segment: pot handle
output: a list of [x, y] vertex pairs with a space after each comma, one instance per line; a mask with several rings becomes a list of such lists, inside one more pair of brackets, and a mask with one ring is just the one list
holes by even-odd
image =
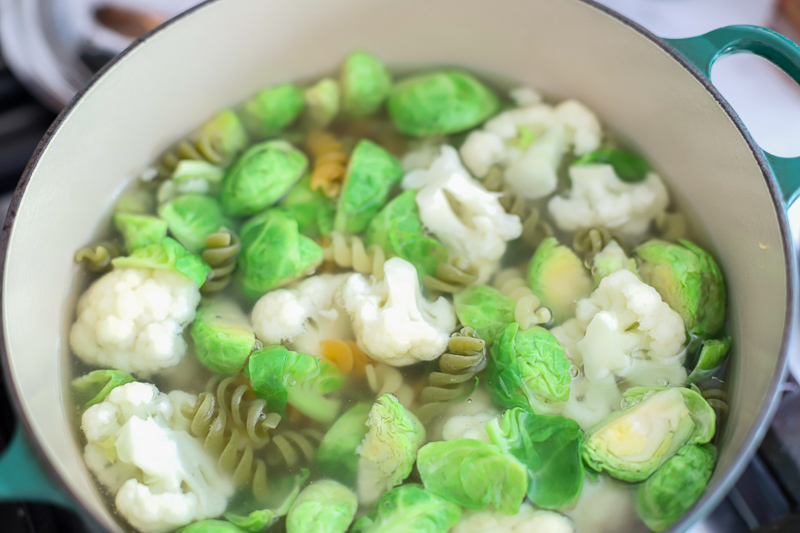
[[[762, 27], [747, 25], [735, 25], [717, 29], [699, 36], [681, 39], [663, 39], [677, 50], [709, 80], [712, 67], [716, 60], [725, 55], [743, 52], [749, 52], [766, 59], [781, 69], [800, 85], [800, 47], [789, 39], [771, 30]], [[787, 208], [800, 196], [800, 158], [784, 158], [763, 152], [771, 167]]]
[[21, 427], [17, 425], [13, 438], [0, 457], [0, 501], [35, 501], [55, 504], [75, 511], [75, 505], [72, 501], [61, 489], [57, 488], [51, 479], [44, 471], [39, 461], [26, 440]]

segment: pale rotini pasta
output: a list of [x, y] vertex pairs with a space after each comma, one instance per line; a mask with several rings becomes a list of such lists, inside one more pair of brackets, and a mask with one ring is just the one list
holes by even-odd
[[599, 226], [593, 226], [588, 228], [584, 228], [576, 232], [573, 239], [573, 248], [576, 253], [582, 255], [585, 259], [589, 259], [602, 250], [614, 237], [606, 228]]
[[549, 309], [541, 305], [540, 301], [529, 287], [522, 271], [517, 268], [509, 268], [501, 271], [494, 277], [493, 284], [500, 292], [516, 301], [515, 310], [515, 320], [523, 330], [539, 324], [545, 324], [553, 318]]
[[430, 291], [435, 291], [447, 293], [453, 293], [458, 292], [474, 282], [478, 279], [478, 267], [463, 257], [454, 257], [446, 263], [440, 263], [437, 267], [435, 276], [425, 275], [424, 280], [426, 288]]
[[313, 461], [317, 448], [325, 433], [313, 428], [305, 428], [297, 430], [289, 429], [278, 430], [273, 436], [268, 451], [269, 464], [283, 464], [292, 467], [302, 463], [307, 465]]
[[211, 277], [202, 285], [201, 292], [208, 293], [219, 291], [229, 284], [231, 276], [237, 265], [237, 259], [241, 249], [241, 242], [238, 236], [224, 227], [206, 237], [206, 248], [202, 253], [202, 258], [212, 268]]
[[111, 269], [111, 260], [125, 253], [121, 246], [111, 241], [104, 241], [96, 244], [89, 245], [78, 250], [74, 257], [75, 262], [84, 265], [90, 272], [104, 272]]
[[415, 392], [412, 386], [404, 382], [403, 376], [396, 368], [383, 364], [370, 364], [365, 367], [365, 372], [370, 389], [376, 397], [386, 393], [390, 393], [397, 397], [401, 404], [407, 407], [411, 406], [415, 396]]
[[347, 235], [334, 231], [323, 242], [324, 259], [342, 268], [351, 268], [356, 272], [367, 275], [372, 275], [377, 279], [383, 279], [384, 265], [387, 259], [385, 251], [378, 245], [365, 246], [364, 242], [359, 236]]
[[485, 367], [486, 361], [485, 341], [479, 338], [473, 328], [465, 327], [460, 332], [453, 334], [448, 343], [448, 350], [439, 358], [439, 371], [432, 372], [428, 377], [427, 386], [422, 389], [421, 396], [422, 405], [416, 414], [424, 424], [445, 410], [450, 403], [462, 398], [466, 398], [476, 385], [476, 379], [475, 375]]
[[328, 361], [345, 374], [352, 374], [357, 377], [364, 377], [367, 364], [369, 364], [369, 359], [361, 348], [353, 341], [344, 341], [336, 339], [329, 339], [320, 341], [321, 354], [322, 358]]
[[316, 130], [309, 133], [305, 141], [305, 147], [313, 159], [313, 167], [310, 179], [310, 186], [312, 190], [320, 189], [330, 198], [337, 196], [341, 190], [343, 180], [346, 173], [348, 156], [344, 146], [335, 136], [327, 132]]
[[529, 245], [535, 248], [543, 240], [553, 234], [552, 226], [543, 220], [538, 209], [530, 206], [525, 199], [508, 188], [504, 181], [502, 169], [496, 165], [491, 168], [482, 182], [486, 190], [503, 193], [499, 201], [507, 212], [518, 216], [522, 222], [523, 229], [521, 239]]

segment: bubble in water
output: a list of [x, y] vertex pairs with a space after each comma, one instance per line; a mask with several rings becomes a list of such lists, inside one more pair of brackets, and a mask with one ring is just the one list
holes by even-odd
[[634, 404], [633, 400], [629, 398], [623, 398], [620, 402], [620, 406], [622, 409], [626, 409]]
[[470, 398], [468, 398], [467, 401], [467, 403], [472, 403], [473, 400]]
[[571, 366], [570, 369], [570, 374], [572, 378], [578, 378], [580, 375], [580, 370], [575, 366]]
[[665, 387], [670, 385], [670, 380], [666, 378], [660, 378], [656, 381], [659, 386], [663, 386]]
[[297, 382], [296, 381], [292, 381], [290, 384], [290, 386], [296, 386]]

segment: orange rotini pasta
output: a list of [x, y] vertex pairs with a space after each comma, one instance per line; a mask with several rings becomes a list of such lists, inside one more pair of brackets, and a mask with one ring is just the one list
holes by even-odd
[[310, 185], [312, 190], [322, 189], [326, 196], [331, 197], [337, 196], [341, 190], [342, 182], [346, 173], [348, 156], [343, 145], [335, 136], [327, 132], [316, 130], [308, 134], [305, 145], [307, 150], [313, 158], [313, 169], [311, 175]]
[[338, 368], [345, 374], [351, 373], [357, 377], [364, 377], [366, 367], [370, 362], [366, 355], [354, 341], [343, 341], [334, 339], [320, 341], [320, 346], [322, 350], [322, 357]]

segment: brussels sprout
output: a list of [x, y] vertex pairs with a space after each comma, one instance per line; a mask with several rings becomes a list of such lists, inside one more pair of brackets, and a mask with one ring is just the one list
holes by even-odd
[[305, 105], [304, 92], [290, 84], [283, 84], [262, 90], [245, 102], [243, 109], [243, 118], [246, 128], [254, 135], [261, 137], [266, 137], [278, 134], [286, 127], [290, 125], [301, 113]]
[[373, 404], [364, 402], [355, 405], [343, 413], [328, 430], [322, 440], [315, 456], [315, 464], [319, 472], [326, 477], [335, 479], [349, 486], [355, 486], [359, 460], [359, 455], [356, 451], [364, 439], [368, 431], [367, 420]]
[[114, 222], [117, 229], [122, 233], [125, 243], [126, 249], [130, 252], [149, 245], [160, 243], [167, 234], [167, 222], [157, 217], [148, 215], [118, 212], [114, 214]]
[[635, 251], [641, 260], [640, 272], [644, 280], [657, 290], [666, 303], [681, 315], [688, 330], [698, 336], [705, 338], [711, 337], [720, 331], [725, 321], [726, 305], [726, 292], [723, 276], [717, 264], [709, 254], [688, 240], [679, 239], [680, 245], [659, 240], [650, 240], [637, 247]]
[[722, 365], [730, 349], [731, 341], [729, 336], [719, 340], [714, 339], [703, 341], [698, 358], [693, 370], [686, 380], [690, 383], [699, 383], [710, 378], [714, 371]]
[[641, 157], [632, 153], [618, 149], [612, 148], [610, 149], [601, 149], [584, 155], [571, 164], [576, 165], [607, 164], [612, 166], [617, 177], [622, 181], [630, 183], [634, 183], [644, 180], [651, 169], [647, 161]]
[[126, 193], [119, 197], [115, 203], [114, 209], [115, 213], [145, 214], [153, 212], [155, 208], [155, 203], [151, 192], [143, 188], [137, 188], [137, 189]]
[[493, 345], [487, 367], [487, 384], [494, 402], [504, 407], [520, 407], [546, 413], [552, 411], [553, 407], [568, 400], [571, 380], [570, 365], [561, 346], [549, 330], [537, 326], [520, 332], [518, 323], [513, 322], [506, 327]]
[[703, 444], [710, 441], [715, 432], [715, 415], [713, 410], [698, 392], [685, 388], [649, 387], [636, 387], [627, 390], [623, 395], [623, 403], [626, 407], [609, 415], [589, 431], [584, 442], [582, 455], [586, 464], [597, 472], [606, 472], [613, 477], [624, 481], [637, 482], [646, 480], [668, 459], [686, 444]]
[[188, 194], [174, 199], [160, 206], [158, 212], [160, 217], [165, 220], [169, 228], [170, 233], [191, 253], [198, 253], [206, 247], [206, 237], [215, 232], [221, 227], [233, 227], [233, 223], [224, 215], [218, 202], [213, 198], [200, 194]]
[[527, 494], [529, 499], [538, 506], [551, 509], [558, 509], [569, 506], [576, 501], [582, 490], [584, 474], [581, 451], [582, 432], [578, 423], [571, 419], [560, 416], [538, 415], [521, 408], [514, 408], [505, 411], [501, 424], [496, 417], [486, 425], [486, 430], [492, 442], [515, 457], [527, 467], [529, 481]]
[[287, 214], [276, 210], [270, 210], [249, 220], [242, 228], [240, 236], [242, 247], [238, 262], [242, 275], [242, 285], [245, 295], [251, 298], [256, 298], [270, 290], [311, 272], [322, 262], [323, 256], [322, 248], [312, 240], [299, 233], [298, 223]]
[[438, 264], [447, 263], [448, 257], [447, 252], [443, 245], [433, 238], [426, 234], [419, 216], [419, 211], [416, 201], [416, 191], [409, 190], [402, 193], [389, 202], [370, 222], [367, 232], [367, 244], [377, 244], [388, 253], [406, 260], [414, 264], [421, 276], [428, 275], [435, 276]]
[[487, 346], [491, 346], [506, 326], [514, 321], [516, 302], [495, 289], [486, 285], [477, 285], [466, 289], [454, 295], [455, 310], [459, 320], [463, 325], [471, 327], [477, 332], [479, 337], [486, 341]]
[[419, 452], [416, 464], [425, 488], [463, 507], [474, 509], [482, 509], [491, 503], [500, 513], [515, 515], [525, 497], [528, 485], [527, 468], [512, 455], [506, 453], [498, 447], [478, 440], [462, 438], [448, 441], [432, 442], [422, 447]]
[[287, 402], [308, 417], [320, 422], [331, 423], [339, 412], [340, 401], [324, 396], [329, 393], [341, 389], [345, 378], [336, 367], [318, 358], [305, 354], [291, 351], [279, 345], [263, 348], [252, 353], [246, 369], [255, 394], [266, 401], [269, 409], [283, 416]]
[[[220, 164], [226, 164], [237, 154], [247, 147], [249, 139], [241, 120], [232, 110], [226, 109], [218, 113], [204, 124], [200, 130], [199, 136], [201, 149], [207, 145], [218, 159], [213, 162]], [[208, 151], [203, 153], [208, 157]]]
[[103, 401], [110, 393], [115, 388], [122, 385], [133, 382], [134, 378], [129, 374], [120, 370], [105, 369], [101, 370], [95, 370], [72, 381], [72, 389], [76, 402], [87, 408]]
[[203, 521], [195, 522], [182, 528], [176, 530], [176, 533], [248, 533], [246, 531], [229, 522], [218, 520], [205, 520]]
[[626, 269], [638, 276], [637, 265], [635, 259], [628, 257], [623, 249], [613, 238], [601, 251], [594, 255], [592, 262], [592, 267], [591, 272], [595, 287], [597, 287], [602, 279], [611, 274], [620, 270]]
[[238, 304], [227, 300], [204, 300], [197, 311], [195, 320], [191, 327], [191, 335], [194, 341], [195, 355], [201, 363], [213, 372], [228, 375], [234, 375], [241, 370], [250, 354], [258, 344], [247, 317]]
[[358, 505], [356, 495], [348, 488], [333, 480], [322, 480], [313, 483], [303, 490], [289, 511], [286, 523], [287, 533], [343, 533], [347, 530], [355, 515]]
[[305, 90], [304, 95], [306, 107], [304, 122], [307, 126], [313, 129], [323, 129], [330, 124], [339, 112], [340, 100], [340, 92], [338, 83], [334, 80], [330, 78], [324, 78], [311, 87]]
[[544, 306], [551, 310], [554, 323], [558, 324], [574, 315], [575, 305], [578, 300], [586, 297], [591, 293], [593, 285], [590, 275], [583, 263], [571, 249], [564, 245], [560, 245], [556, 237], [548, 237], [537, 248], [530, 262], [528, 270], [528, 279], [532, 290]]
[[320, 190], [315, 191], [310, 188], [310, 177], [306, 176], [295, 185], [280, 205], [279, 208], [291, 216], [298, 224], [299, 231], [307, 236], [316, 237], [329, 234], [332, 230], [335, 211], [333, 202]]
[[203, 285], [211, 272], [211, 268], [198, 256], [190, 253], [174, 239], [166, 237], [158, 244], [153, 244], [137, 249], [125, 257], [118, 257], [112, 260], [112, 264], [116, 267], [129, 268], [147, 268], [176, 271], [188, 277], [199, 286]]
[[409, 411], [391, 394], [383, 394], [371, 408], [367, 422], [369, 429], [361, 445], [357, 479], [357, 485], [359, 502], [364, 505], [372, 504], [381, 494], [400, 484], [410, 473], [417, 455], [417, 451], [425, 441], [426, 434], [423, 426], [414, 414]]
[[231, 216], [244, 216], [254, 214], [274, 204], [287, 193], [304, 172], [308, 164], [308, 159], [304, 154], [285, 141], [270, 141], [255, 145], [249, 149], [227, 170], [221, 189], [220, 198], [224, 211]]
[[401, 533], [405, 532], [424, 533], [446, 533], [461, 518], [461, 508], [457, 505], [448, 501], [416, 484], [407, 484], [389, 491], [378, 500], [374, 511], [358, 520], [351, 529], [351, 533]]
[[499, 99], [494, 93], [474, 77], [462, 71], [451, 70], [421, 75], [405, 79], [395, 85], [391, 92], [388, 102], [388, 110], [394, 124], [402, 133], [419, 137], [457, 133], [477, 126], [499, 110]]
[[[277, 522], [279, 518], [286, 515], [299, 496], [301, 488], [309, 478], [310, 472], [307, 468], [301, 468], [300, 474], [284, 476], [276, 479], [270, 479], [270, 492], [276, 494], [283, 500], [270, 502], [266, 509], [255, 510], [246, 515], [239, 515], [229, 512], [224, 513], [223, 517], [239, 528], [248, 533], [262, 533], [268, 529]], [[275, 498], [268, 497], [268, 501]]]
[[684, 446], [671, 458], [663, 464], [655, 474], [636, 488], [635, 497], [636, 510], [643, 522], [651, 529], [656, 532], [664, 531], [679, 518], [699, 499], [706, 487], [714, 470], [715, 458], [715, 451], [712, 445], [698, 446]]
[[347, 233], [357, 233], [364, 230], [386, 201], [392, 188], [399, 182], [403, 175], [403, 170], [397, 158], [378, 145], [363, 138], [356, 146], [351, 156], [344, 182], [344, 187], [339, 197], [334, 225], [336, 230]]
[[195, 180], [201, 180], [206, 181], [209, 185], [208, 193], [216, 194], [225, 174], [224, 168], [212, 164], [206, 161], [187, 159], [179, 161], [170, 178], [171, 182], [180, 183]]
[[343, 107], [344, 111], [350, 115], [357, 116], [369, 115], [377, 111], [389, 93], [392, 81], [390, 73], [382, 63], [372, 56], [364, 52], [357, 51], [350, 54], [343, 64], [340, 77]]

